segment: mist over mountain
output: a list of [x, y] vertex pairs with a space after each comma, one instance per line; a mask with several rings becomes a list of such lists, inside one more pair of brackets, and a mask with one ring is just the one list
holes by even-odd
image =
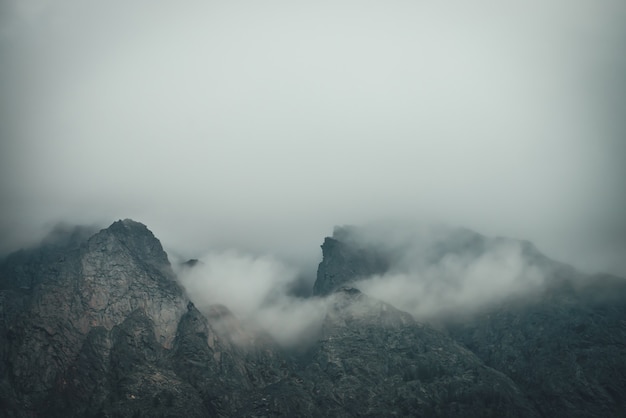
[[[506, 238], [489, 238], [469, 230], [437, 224], [402, 223], [398, 221], [373, 223], [359, 227], [347, 226], [335, 228], [333, 237], [327, 237], [322, 246], [322, 261], [317, 270], [317, 281], [306, 281], [314, 296], [328, 296], [340, 287], [349, 286], [358, 288], [368, 295], [387, 302], [422, 320], [436, 319], [445, 315], [469, 315], [479, 308], [503, 302], [509, 298], [537, 292], [546, 287], [546, 278], [557, 277], [561, 269], [573, 278], [579, 275], [573, 268], [548, 259], [530, 243]], [[322, 319], [327, 305], [323, 298], [304, 298], [290, 291], [298, 284], [300, 267], [268, 255], [253, 255], [232, 250], [226, 252], [214, 251], [200, 258], [200, 263], [190, 267], [185, 265], [177, 272], [181, 282], [199, 310], [216, 303], [225, 304], [243, 320], [252, 322], [284, 344], [293, 345], [308, 337]]]
[[146, 222], [164, 242], [170, 254], [198, 259], [210, 250], [266, 254], [305, 265], [314, 276], [318, 256], [309, 251], [338, 224], [364, 224], [382, 219], [425, 220], [464, 226], [491, 236], [509, 236], [532, 241], [539, 249], [588, 273], [602, 271], [626, 277], [626, 220], [624, 113], [625, 34], [626, 6], [621, 0], [533, 0], [496, 4], [488, 0], [444, 0], [437, 3], [392, 1], [379, 4], [345, 0], [300, 4], [279, 0], [271, 8], [246, 0], [240, 6], [214, 1], [185, 0], [177, 4], [115, 0], [100, 4], [74, 0], [5, 0], [0, 7], [0, 90], [0, 255], [36, 243], [59, 222], [107, 226], [111, 219], [130, 217]]
[[0, 416], [390, 416], [617, 416], [624, 408], [624, 279], [626, 275], [626, 117], [626, 3], [621, 0], [514, 0], [510, 2], [447, 0], [435, 2], [321, 0], [316, 2], [183, 0], [175, 3], [143, 0], [4, 0], [0, 8]]
[[[328, 293], [338, 286], [349, 285], [357, 287], [366, 293], [386, 301], [424, 320], [446, 314], [468, 315], [478, 308], [502, 302], [510, 298], [535, 293], [549, 285], [557, 277], [567, 274], [572, 280], [580, 275], [572, 267], [551, 260], [539, 252], [532, 243], [501, 237], [490, 238], [467, 229], [435, 224], [410, 225], [396, 222], [373, 224], [361, 227], [346, 227], [336, 228], [332, 238], [327, 238], [322, 247], [325, 253], [324, 262], [320, 267], [323, 277], [318, 277], [315, 287], [319, 294]], [[349, 269], [336, 271], [338, 265], [342, 269]], [[336, 277], [342, 278], [337, 282]]]
[[398, 229], [398, 223], [336, 228], [333, 237], [326, 237], [311, 296], [294, 295], [289, 284], [299, 280], [296, 270], [271, 257], [258, 257], [240, 252], [215, 253], [173, 268], [158, 239], [143, 224], [127, 219], [94, 233], [89, 228], [61, 226], [38, 246], [13, 253], [0, 263], [0, 363], [0, 402], [4, 416], [297, 416], [560, 416], [585, 415], [619, 416], [626, 406], [623, 347], [626, 342], [626, 279], [608, 275], [586, 275], [541, 254], [531, 243], [505, 238], [490, 238], [469, 230], [439, 225]]

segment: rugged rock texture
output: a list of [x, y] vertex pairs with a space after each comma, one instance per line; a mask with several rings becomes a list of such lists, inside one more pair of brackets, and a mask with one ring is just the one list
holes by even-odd
[[[332, 245], [327, 247], [317, 277], [316, 288], [336, 287], [336, 283], [353, 283], [363, 276], [373, 260], [388, 259], [388, 271], [392, 271], [407, 257], [415, 257], [414, 263], [434, 263], [447, 257], [477, 258], [496, 246], [514, 244], [520, 246], [522, 259], [527, 267], [537, 268], [545, 278], [542, 285], [522, 294], [514, 294], [498, 304], [487, 306], [477, 313], [449, 315], [439, 319], [437, 327], [478, 356], [485, 366], [503, 373], [522, 391], [530, 402], [525, 405], [541, 416], [626, 416], [626, 279], [605, 275], [587, 276], [564, 264], [551, 260], [542, 254], [530, 243], [501, 238], [487, 238], [467, 230], [450, 230], [439, 234], [417, 254], [406, 254], [398, 257], [399, 251], [389, 252], [389, 246], [378, 245], [375, 237], [367, 237], [370, 253], [360, 252], [358, 231], [342, 229], [339, 234], [345, 242], [329, 239]], [[381, 274], [377, 269], [371, 269], [369, 274]], [[440, 360], [429, 364], [441, 364]], [[347, 252], [351, 257], [343, 257]], [[350, 266], [360, 266], [361, 270]], [[345, 266], [340, 264], [347, 259]]]
[[232, 416], [243, 410], [242, 415], [249, 416], [255, 400], [262, 399], [261, 391], [266, 387], [288, 376], [291, 365], [272, 342], [264, 340], [258, 341], [256, 335], [247, 331], [225, 306], [213, 306], [206, 316], [190, 305], [187, 314], [182, 318], [172, 356], [173, 367], [179, 377], [190, 383], [203, 400], [211, 416]]
[[484, 365], [473, 353], [459, 345], [450, 338], [426, 325], [417, 323], [410, 315], [382, 302], [372, 299], [353, 288], [341, 288], [334, 297], [323, 326], [321, 339], [313, 351], [306, 370], [308, 378], [315, 383], [314, 390], [316, 401], [324, 416], [354, 416], [357, 410], [360, 416], [457, 416], [461, 417], [482, 416], [512, 417], [517, 416], [537, 416], [532, 406], [514, 383], [504, 375]]
[[143, 224], [124, 219], [89, 237], [79, 229], [60, 234], [58, 230], [38, 248], [13, 254], [0, 265], [0, 416], [150, 417], [169, 416], [231, 416], [237, 413], [248, 417], [263, 388], [288, 375], [291, 365], [272, 342], [245, 329], [226, 307], [214, 306], [203, 315], [194, 307], [176, 281], [168, 259], [159, 242]]
[[[25, 410], [42, 411], [49, 407], [52, 401], [50, 395], [68, 383], [63, 374], [74, 366], [82, 351], [94, 345], [115, 347], [109, 333], [115, 332], [134, 316], [140, 315], [150, 322], [150, 327], [144, 330], [166, 348], [172, 345], [179, 320], [186, 310], [187, 299], [176, 282], [167, 257], [159, 242], [144, 225], [128, 220], [118, 222], [92, 236], [86, 242], [79, 239], [58, 239], [33, 250], [20, 252], [9, 257], [0, 268], [0, 282], [3, 286], [0, 309], [3, 317], [1, 337], [3, 367], [2, 372], [2, 403], [18, 405]], [[71, 234], [79, 238], [81, 234]]]
[[[317, 339], [306, 351], [290, 352], [280, 348], [268, 337], [248, 329], [224, 306], [214, 306], [200, 313], [179, 286], [161, 244], [144, 225], [126, 219], [96, 233], [83, 229], [57, 231], [38, 248], [13, 254], [0, 264], [0, 417], [130, 417], [395, 416], [618, 416], [626, 410], [626, 357], [626, 287], [622, 279], [602, 275], [589, 280], [572, 269], [546, 259], [529, 244], [523, 247], [528, 261], [552, 273], [554, 279], [538, 294], [526, 295], [462, 320], [448, 320], [439, 329], [417, 322], [412, 316], [346, 285], [359, 277], [391, 271], [406, 258], [375, 245], [361, 245], [344, 229], [325, 241], [314, 292], [326, 302], [326, 315]], [[430, 262], [451, 253], [472, 257], [482, 254], [494, 242], [464, 230], [426, 248], [420, 262]]]
[[561, 283], [537, 297], [522, 299], [482, 313], [468, 321], [450, 323], [448, 327], [451, 335], [474, 352], [489, 366], [501, 371], [514, 380], [530, 398], [538, 411], [545, 416], [626, 416], [626, 280], [607, 276], [596, 276], [582, 282], [568, 281]]
[[334, 238], [326, 237], [322, 246], [323, 258], [318, 268], [317, 279], [314, 285], [313, 294], [319, 296], [327, 295], [359, 278], [383, 273], [387, 271], [389, 267], [389, 262], [386, 256], [365, 245], [359, 245], [356, 243], [346, 243]]

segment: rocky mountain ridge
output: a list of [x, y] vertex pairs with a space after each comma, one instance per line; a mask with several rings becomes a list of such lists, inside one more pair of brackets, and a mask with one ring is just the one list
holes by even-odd
[[[464, 258], [475, 259], [496, 248], [513, 244], [521, 250], [515, 254], [523, 259], [525, 265], [536, 267], [542, 276], [541, 285], [529, 287], [527, 291], [512, 294], [496, 303], [488, 304], [477, 311], [462, 310], [439, 319], [437, 328], [478, 356], [485, 365], [508, 376], [526, 396], [533, 410], [542, 416], [625, 416], [626, 409], [626, 280], [611, 275], [599, 274], [590, 276], [580, 273], [570, 266], [551, 260], [537, 250], [531, 243], [501, 238], [489, 238], [468, 230], [445, 230], [438, 232], [428, 245], [419, 247], [421, 254], [410, 255], [415, 259], [427, 258], [429, 264], [441, 260]], [[340, 227], [333, 238], [327, 238], [324, 247], [330, 241], [337, 251], [320, 264], [317, 280], [327, 283], [316, 283], [316, 287], [358, 285], [363, 277], [384, 274], [399, 265], [397, 249], [371, 237], [363, 238], [363, 231]], [[372, 269], [371, 259], [378, 260]], [[349, 267], [358, 265], [360, 270]]]
[[[395, 269], [405, 261], [380, 246], [359, 243], [358, 230], [344, 230], [324, 241], [314, 294], [325, 298], [327, 310], [316, 340], [306, 351], [296, 353], [283, 349], [266, 336], [249, 330], [224, 306], [214, 306], [200, 313], [178, 282], [160, 242], [143, 224], [123, 219], [94, 234], [78, 228], [35, 249], [16, 252], [0, 263], [0, 416], [12, 417], [271, 416], [558, 416], [618, 416], [625, 411], [626, 292], [623, 279], [600, 276], [594, 281], [582, 281], [576, 272], [550, 260], [528, 245], [524, 248], [531, 262], [546, 268], [554, 278], [537, 299], [525, 296], [466, 318], [447, 319], [436, 327], [418, 321], [411, 315], [354, 288], [354, 279]], [[445, 257], [447, 252], [474, 256], [493, 244], [467, 231], [456, 232], [422, 254], [430, 261]]]

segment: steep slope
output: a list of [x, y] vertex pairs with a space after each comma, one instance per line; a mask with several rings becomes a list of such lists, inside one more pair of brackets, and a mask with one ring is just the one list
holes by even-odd
[[[140, 313], [150, 324], [146, 331], [153, 334], [160, 346], [168, 347], [172, 345], [179, 319], [185, 311], [187, 302], [182, 290], [176, 283], [166, 255], [158, 241], [144, 225], [128, 220], [117, 222], [86, 240], [57, 240], [54, 245], [46, 245], [10, 256], [2, 265], [0, 272], [3, 287], [0, 310], [3, 316], [1, 337], [3, 370], [2, 377], [2, 402], [7, 405], [35, 411], [45, 410], [51, 403], [51, 394], [62, 389], [66, 382], [64, 375], [76, 362], [85, 344], [94, 344], [103, 331], [108, 335], [128, 321], [131, 316]], [[114, 346], [113, 342], [106, 339], [101, 344]]]
[[382, 302], [373, 299], [352, 288], [341, 288], [334, 295], [324, 324], [321, 339], [312, 352], [306, 371], [308, 379], [313, 382], [317, 404], [324, 416], [353, 416], [356, 410], [362, 416], [456, 416], [460, 417], [483, 416], [505, 417], [522, 416], [532, 417], [537, 415], [523, 394], [509, 378], [485, 365], [471, 352], [429, 326], [417, 323], [410, 315]]
[[[438, 328], [474, 353], [489, 367], [504, 373], [528, 396], [534, 409], [543, 416], [623, 416], [626, 409], [626, 280], [605, 275], [587, 276], [566, 265], [549, 259], [528, 242], [519, 242], [521, 261], [541, 273], [542, 281], [529, 287], [526, 293], [512, 293], [481, 307], [478, 311], [457, 309], [435, 318]], [[382, 244], [380, 238], [354, 228], [343, 228], [325, 242], [324, 261], [320, 264], [316, 285], [320, 289], [332, 289], [349, 283], [358, 286], [363, 276], [392, 272], [405, 267], [407, 261], [413, 265], [427, 266], [441, 261], [476, 258], [498, 246], [512, 241], [502, 238], [490, 239], [467, 230], [449, 231], [429, 237], [426, 244], [420, 243], [418, 252], [408, 252]], [[415, 280], [432, 280], [427, 277], [416, 276]], [[378, 268], [386, 263], [387, 269]]]
[[13, 254], [0, 265], [0, 355], [0, 402], [1, 416], [187, 416], [232, 415], [245, 401], [234, 399], [238, 390], [249, 392], [275, 381], [274, 353], [264, 345], [261, 349], [253, 342], [241, 347], [232, 343], [233, 332], [245, 333], [225, 308], [216, 308], [208, 318], [199, 313], [190, 302], [177, 282], [161, 244], [144, 225], [130, 220], [116, 222], [87, 239], [82, 234], [70, 233], [74, 238], [60, 237], [35, 249]]
[[625, 416], [626, 406], [626, 279], [598, 275], [583, 281], [559, 283], [538, 296], [519, 299], [486, 311], [466, 321], [449, 321], [448, 328], [450, 335], [476, 353], [487, 365], [501, 371], [514, 380], [528, 395], [543, 416]]
[[244, 416], [252, 416], [258, 402], [263, 398], [262, 392], [266, 387], [285, 379], [293, 372], [293, 364], [282, 354], [274, 343], [257, 334], [246, 330], [225, 306], [214, 306], [204, 315], [190, 304], [189, 310], [183, 317], [180, 324], [171, 359], [173, 371], [191, 385], [203, 400], [211, 416], [233, 416], [240, 413]]

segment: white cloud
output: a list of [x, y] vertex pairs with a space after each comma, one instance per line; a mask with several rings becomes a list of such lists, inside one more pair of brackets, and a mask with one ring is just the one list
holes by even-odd
[[178, 274], [181, 282], [196, 307], [202, 311], [207, 312], [213, 304], [225, 305], [244, 324], [253, 330], [267, 332], [279, 343], [285, 346], [293, 347], [305, 344], [315, 335], [325, 313], [325, 301], [316, 299], [301, 299], [289, 294], [290, 285], [297, 279], [297, 270], [270, 256], [256, 256], [235, 251], [210, 253], [201, 259], [201, 263], [192, 268], [181, 268]]
[[354, 286], [369, 295], [387, 302], [402, 310], [412, 313], [418, 319], [429, 320], [443, 314], [467, 315], [479, 308], [503, 301], [508, 297], [530, 293], [541, 288], [547, 273], [524, 257], [521, 244], [513, 241], [503, 241], [489, 246], [485, 252], [476, 256], [470, 253], [449, 253], [433, 263], [424, 263], [422, 258], [409, 247], [408, 253], [415, 256], [416, 264], [404, 264], [399, 271], [392, 266], [392, 273], [366, 278], [356, 282]]
[[291, 269], [278, 261], [270, 257], [248, 255], [233, 251], [217, 253], [211, 253], [202, 258], [202, 263], [191, 269], [182, 269], [181, 274], [181, 282], [196, 305], [201, 308], [214, 304], [225, 304], [237, 314], [248, 318], [255, 313], [277, 294], [284, 292], [287, 284], [295, 278], [295, 270]]

